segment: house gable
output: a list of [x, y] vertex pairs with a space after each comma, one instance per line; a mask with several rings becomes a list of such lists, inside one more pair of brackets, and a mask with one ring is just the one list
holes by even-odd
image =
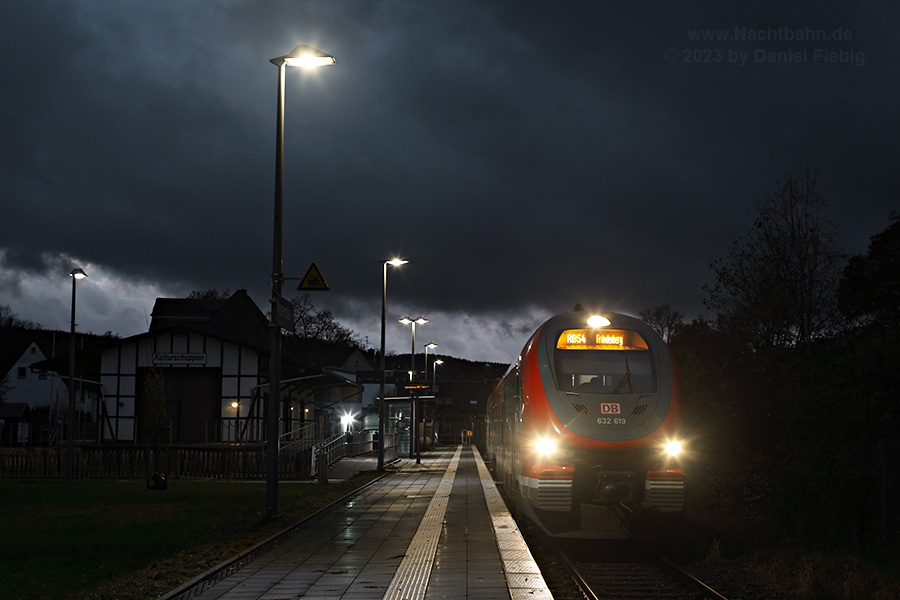
[[254, 393], [260, 383], [260, 353], [255, 349], [202, 333], [172, 328], [130, 338], [101, 350], [100, 378], [104, 392], [102, 419], [104, 423], [103, 439], [114, 441], [135, 441], [143, 438], [141, 421], [147, 413], [146, 378], [151, 371], [159, 374], [172, 398], [167, 399], [167, 425], [172, 431], [175, 442], [223, 442], [236, 435], [236, 423], [239, 417], [245, 417], [258, 410], [260, 403]]

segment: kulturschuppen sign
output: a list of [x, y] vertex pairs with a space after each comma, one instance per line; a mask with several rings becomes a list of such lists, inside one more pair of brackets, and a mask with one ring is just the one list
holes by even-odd
[[178, 365], [205, 365], [207, 361], [207, 354], [203, 353], [167, 353], [157, 352], [152, 355], [153, 364]]

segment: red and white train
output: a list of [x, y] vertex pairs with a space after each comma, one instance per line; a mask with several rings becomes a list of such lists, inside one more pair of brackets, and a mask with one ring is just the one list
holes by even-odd
[[591, 315], [581, 310], [554, 316], [538, 328], [493, 393], [488, 403], [486, 453], [496, 479], [502, 482], [515, 513], [529, 517], [551, 536], [594, 538], [641, 537], [685, 513], [685, 480], [683, 468], [683, 387], [678, 369], [662, 338], [642, 321], [620, 314]]

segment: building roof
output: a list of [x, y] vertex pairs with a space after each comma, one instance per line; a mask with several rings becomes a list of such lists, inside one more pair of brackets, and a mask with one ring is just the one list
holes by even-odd
[[[167, 331], [200, 333], [228, 342], [255, 349], [266, 356], [270, 349], [269, 321], [245, 290], [239, 290], [226, 300], [158, 298], [152, 312], [152, 320], [148, 332], [126, 338], [113, 340], [76, 353], [77, 373], [89, 376], [99, 374], [100, 357], [103, 350], [114, 345], [127, 343]], [[326, 373], [325, 367], [340, 367], [342, 363], [355, 349], [343, 347], [337, 349], [326, 343], [321, 344], [287, 335], [283, 337], [282, 356], [285, 366], [282, 374], [285, 379], [317, 372]], [[34, 367], [68, 374], [67, 353], [61, 355], [57, 352], [58, 358], [37, 362]]]
[[187, 330], [204, 333], [212, 336], [262, 350], [268, 347], [269, 339], [267, 318], [244, 290], [240, 289], [226, 299], [157, 298], [151, 314], [150, 333], [155, 333], [166, 329]]
[[[244, 345], [266, 351], [270, 347], [269, 328], [266, 316], [249, 296], [245, 290], [238, 290], [213, 313], [199, 329], [203, 332], [218, 338], [238, 342]], [[202, 304], [198, 309], [203, 310]]]
[[[170, 327], [185, 326], [193, 327], [202, 326], [220, 310], [230, 299], [157, 298], [151, 313], [150, 331], [156, 331]], [[235, 295], [243, 291], [246, 296], [245, 290], [239, 290]]]
[[[46, 358], [50, 358], [62, 356], [68, 357], [70, 332], [16, 327], [0, 327], [0, 378], [8, 373], [32, 344], [36, 344]], [[76, 333], [76, 351], [79, 352], [115, 338], [108, 336], [100, 336], [88, 333]]]

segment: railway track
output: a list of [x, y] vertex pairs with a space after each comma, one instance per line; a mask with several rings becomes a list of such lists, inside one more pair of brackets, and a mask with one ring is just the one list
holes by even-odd
[[560, 551], [560, 559], [587, 600], [727, 600], [726, 598], [664, 558], [651, 556], [628, 562], [574, 562], [564, 551]]

